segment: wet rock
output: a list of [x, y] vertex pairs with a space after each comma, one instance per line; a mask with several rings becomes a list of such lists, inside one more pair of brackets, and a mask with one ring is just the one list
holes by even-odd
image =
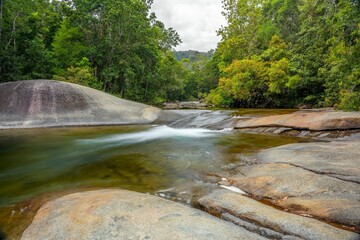
[[68, 195], [50, 202], [41, 207], [30, 226], [24, 232], [21, 239], [77, 239], [105, 239], [109, 240], [114, 239], [263, 239], [258, 235], [250, 232], [231, 223], [221, 220], [201, 211], [173, 202], [153, 196], [122, 190], [99, 190], [89, 192], [79, 193]]
[[228, 110], [220, 111], [196, 110], [174, 110], [171, 112], [175, 112], [180, 114], [184, 113], [188, 113], [184, 117], [177, 120], [168, 125], [171, 127], [180, 128], [198, 128], [219, 129], [232, 128], [235, 121], [231, 115], [232, 111], [226, 111]]
[[283, 127], [295, 129], [313, 130], [318, 131], [329, 130], [352, 129], [360, 129], [360, 112], [337, 112], [327, 110], [329, 111], [300, 111], [290, 114], [277, 115], [255, 118], [245, 121], [241, 121], [237, 123], [236, 128], [242, 129], [243, 128], [273, 127]]
[[160, 113], [160, 109], [146, 105], [122, 99], [100, 91], [79, 85], [68, 83], [49, 80], [30, 80], [5, 83], [0, 84], [0, 128], [20, 128], [43, 127], [66, 126], [91, 125], [109, 125], [132, 124], [148, 124], [153, 122], [158, 119]]
[[213, 184], [217, 183], [223, 179], [220, 177], [220, 176], [208, 174], [205, 178], [204, 176], [204, 179], [205, 181], [211, 183], [215, 183]]
[[276, 129], [272, 132], [275, 134], [280, 134], [291, 130], [291, 128], [279, 127], [281, 128], [274, 128]]
[[[216, 182], [212, 183], [200, 181], [193, 181], [183, 182], [176, 186], [169, 189], [160, 190], [155, 193], [157, 196], [185, 204], [193, 206], [197, 206], [197, 200], [202, 197], [210, 193], [214, 190], [220, 187], [215, 183], [221, 180], [221, 178], [216, 181]], [[209, 178], [204, 178], [207, 180]]]
[[317, 220], [300, 216], [279, 210], [267, 205], [258, 202], [245, 196], [224, 190], [217, 190], [212, 193], [199, 199], [199, 204], [209, 212], [220, 216], [225, 219], [256, 233], [268, 238], [275, 239], [322, 239], [327, 240], [334, 239], [359, 239], [360, 235], [337, 228]]

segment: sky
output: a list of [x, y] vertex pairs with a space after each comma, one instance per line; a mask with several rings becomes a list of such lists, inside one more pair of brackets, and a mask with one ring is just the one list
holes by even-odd
[[151, 10], [156, 14], [157, 18], [165, 24], [166, 28], [172, 27], [174, 29], [178, 32], [183, 43], [176, 47], [176, 50], [194, 50], [207, 52], [211, 49], [215, 49], [218, 43], [221, 39], [216, 32], [220, 27], [226, 25], [226, 19], [221, 15], [222, 7], [221, 0], [154, 0]]

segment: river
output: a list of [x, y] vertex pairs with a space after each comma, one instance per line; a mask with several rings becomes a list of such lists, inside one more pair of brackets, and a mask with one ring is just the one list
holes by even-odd
[[[183, 121], [178, 121], [172, 125], [122, 126], [67, 128], [8, 130], [0, 130], [0, 228], [7, 233], [16, 222], [11, 219], [15, 214], [18, 204], [34, 199], [44, 194], [84, 188], [100, 188], [115, 187], [153, 194], [157, 191], [190, 181], [201, 180], [208, 172], [215, 172], [225, 165], [238, 162], [242, 155], [250, 154], [263, 149], [290, 143], [306, 141], [305, 139], [290, 137], [240, 133], [227, 128], [232, 112], [228, 111], [191, 111], [191, 117], [186, 116]], [[225, 129], [221, 129], [219, 122], [223, 122]], [[237, 113], [237, 117], [242, 117], [241, 113]]]

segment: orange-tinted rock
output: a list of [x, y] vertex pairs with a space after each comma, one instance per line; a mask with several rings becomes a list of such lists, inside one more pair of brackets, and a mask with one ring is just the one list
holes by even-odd
[[264, 150], [252, 157], [255, 164], [257, 165], [245, 166], [236, 169], [243, 174], [234, 175], [231, 179], [234, 185], [246, 192], [258, 197], [263, 198], [272, 199], [274, 204], [298, 213], [307, 214], [336, 223], [348, 226], [353, 227], [360, 231], [360, 141], [339, 142], [323, 143], [308, 143], [292, 144]]
[[356, 129], [360, 129], [360, 112], [346, 112], [324, 111], [301, 111], [290, 114], [277, 115], [255, 118], [246, 121], [242, 121], [237, 123], [236, 128], [245, 128], [268, 127], [287, 127], [295, 129], [303, 129], [319, 131], [326, 130]]
[[94, 191], [73, 194], [51, 201], [41, 207], [35, 217], [32, 223], [24, 232], [21, 239], [25, 240], [30, 240], [34, 239], [39, 240], [45, 239], [50, 240], [66, 239], [70, 240], [93, 239], [115, 240], [122, 239], [202, 239], [206, 240], [211, 239], [265, 239], [260, 236], [250, 232], [231, 223], [223, 221], [204, 212], [173, 202], [154, 196], [122, 190], [98, 190]]
[[217, 190], [210, 194], [199, 199], [199, 204], [209, 211], [219, 215], [224, 219], [231, 221], [252, 231], [257, 232], [271, 239], [317, 239], [332, 240], [343, 239], [354, 240], [358, 239], [360, 235], [336, 228], [332, 226], [314, 219], [309, 218], [282, 211], [261, 203], [242, 195], [224, 190]]

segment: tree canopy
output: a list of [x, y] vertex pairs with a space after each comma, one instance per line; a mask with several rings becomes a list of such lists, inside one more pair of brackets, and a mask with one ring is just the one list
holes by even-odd
[[224, 13], [229, 25], [219, 30], [222, 40], [213, 56], [217, 56], [215, 67], [218, 71], [218, 87], [212, 90], [207, 97], [208, 101], [216, 105], [243, 107], [295, 107], [303, 104], [318, 107], [335, 106], [348, 110], [359, 110], [360, 102], [360, 5], [359, 0], [223, 0]]
[[149, 12], [152, 1], [146, 0], [68, 0], [64, 1], [56, 0], [33, 0], [29, 1], [15, 0], [0, 0], [0, 82], [28, 79], [51, 78], [91, 86], [133, 100], [151, 103], [160, 98], [165, 98], [165, 91], [168, 87], [161, 70], [163, 65], [167, 65], [169, 51], [181, 42], [180, 37], [174, 29], [167, 29], [162, 22], [157, 20], [155, 14]]
[[193, 51], [174, 52], [173, 50], [181, 41], [179, 35], [174, 29], [165, 27], [150, 10], [153, 0], [0, 0], [0, 82], [39, 78], [54, 79], [76, 83], [99, 89], [132, 100], [154, 104], [170, 101], [204, 99], [215, 106], [240, 107], [296, 107], [303, 106], [322, 107], [333, 106], [347, 110], [360, 110], [360, 0], [223, 0], [223, 12], [228, 24], [217, 31], [222, 39], [215, 50], [204, 53]]

